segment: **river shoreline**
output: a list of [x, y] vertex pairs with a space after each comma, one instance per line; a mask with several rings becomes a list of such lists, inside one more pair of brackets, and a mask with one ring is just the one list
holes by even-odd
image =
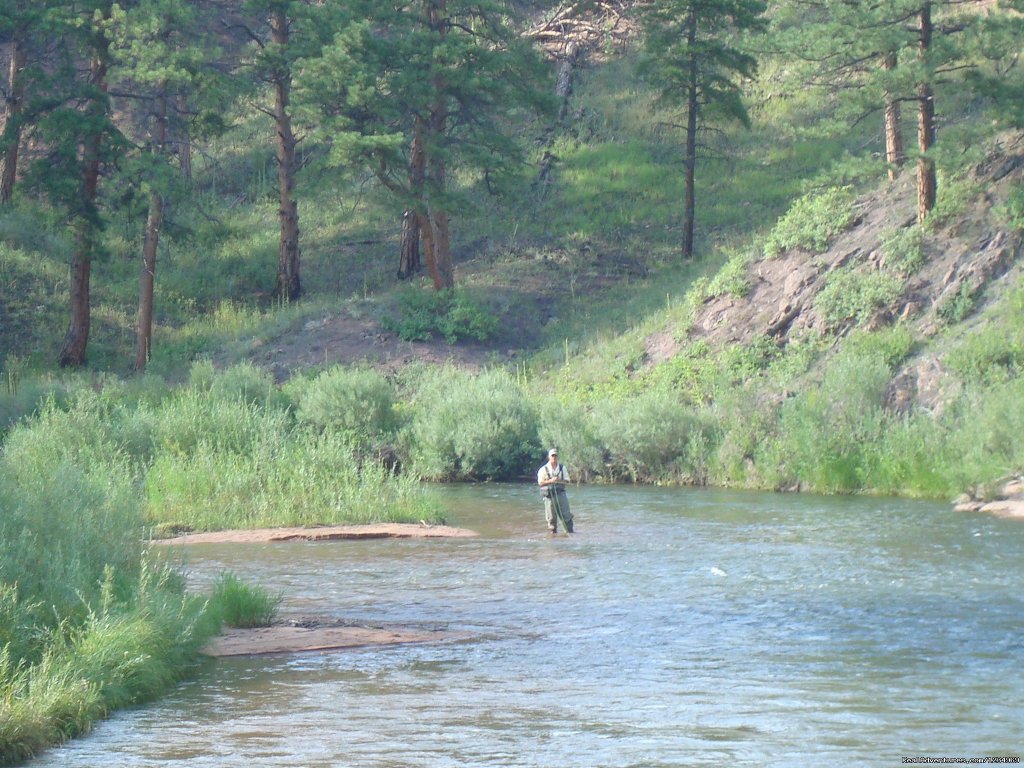
[[[299, 618], [276, 623], [267, 627], [226, 629], [204, 646], [200, 653], [211, 657], [254, 656], [336, 651], [360, 648], [448, 641], [463, 639], [466, 635], [443, 630], [391, 625], [356, 625], [343, 621], [329, 621], [318, 618]], [[170, 538], [152, 540], [156, 546], [237, 543], [267, 543], [301, 541], [313, 542], [399, 538], [471, 538], [478, 535], [475, 531], [443, 525], [384, 523], [359, 525], [272, 528], [218, 531], [186, 534]]]

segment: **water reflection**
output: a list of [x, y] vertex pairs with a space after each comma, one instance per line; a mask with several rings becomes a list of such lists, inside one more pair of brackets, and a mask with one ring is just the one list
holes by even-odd
[[472, 632], [470, 641], [314, 655], [211, 662], [167, 699], [100, 724], [92, 735], [39, 758], [42, 766], [549, 766], [894, 765], [905, 755], [1013, 755], [1022, 743], [1021, 585], [1024, 527], [1010, 522], [953, 514], [944, 505], [888, 500], [652, 489], [582, 487], [572, 494], [578, 534], [571, 538], [548, 538], [533, 487], [490, 485], [445, 489], [453, 522], [480, 530], [479, 539], [451, 541], [377, 541], [195, 547], [189, 557], [190, 579], [200, 588], [225, 568], [286, 593], [286, 611], [372, 622], [412, 623]]

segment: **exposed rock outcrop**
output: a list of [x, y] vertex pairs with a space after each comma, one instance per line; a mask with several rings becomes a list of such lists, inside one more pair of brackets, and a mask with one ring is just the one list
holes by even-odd
[[1024, 520], [1024, 478], [1018, 477], [1012, 477], [1000, 481], [995, 492], [989, 492], [983, 488], [977, 488], [955, 500], [954, 509], [961, 512], [978, 512], [993, 515], [997, 517]]

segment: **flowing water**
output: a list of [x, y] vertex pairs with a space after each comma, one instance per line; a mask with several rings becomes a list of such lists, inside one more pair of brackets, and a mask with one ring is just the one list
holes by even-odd
[[88, 736], [42, 755], [32, 766], [215, 766], [219, 768], [270, 766], [533, 766], [537, 767], [899, 765], [908, 757], [1024, 756], [1024, 595], [1024, 523], [953, 513], [947, 505], [901, 500], [589, 486], [569, 491], [578, 528], [573, 538], [547, 536], [539, 497], [533, 486], [483, 485], [442, 488], [451, 510], [449, 522], [481, 532], [471, 540], [408, 540], [196, 546], [189, 551], [188, 574], [198, 590], [225, 568], [286, 595], [283, 612], [464, 631], [470, 639], [330, 653], [209, 661], [199, 674], [156, 703], [116, 714]]

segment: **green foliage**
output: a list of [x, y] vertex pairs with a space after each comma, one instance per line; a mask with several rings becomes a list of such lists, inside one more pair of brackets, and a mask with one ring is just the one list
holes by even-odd
[[239, 403], [250, 406], [269, 407], [281, 403], [284, 399], [277, 388], [272, 375], [267, 371], [248, 362], [239, 363], [218, 371], [210, 360], [201, 359], [192, 364], [189, 370], [187, 391], [199, 398], [207, 398], [222, 403]]
[[227, 626], [243, 628], [262, 627], [271, 625], [276, 617], [283, 596], [270, 594], [260, 586], [245, 583], [232, 573], [226, 571], [218, 577], [214, 585], [210, 608], [211, 612], [222, 620]]
[[1024, 370], [1024, 290], [1016, 289], [1006, 299], [1004, 309], [973, 329], [960, 341], [951, 348], [945, 358], [945, 364], [966, 383], [988, 385], [1004, 382], [1019, 377]]
[[936, 308], [937, 315], [945, 323], [949, 325], [959, 323], [968, 317], [974, 310], [976, 301], [975, 293], [966, 281], [961, 283], [956, 291], [943, 297]]
[[51, 398], [37, 414], [16, 425], [8, 435], [0, 461], [0, 681], [0, 762], [17, 761], [84, 730], [113, 708], [151, 698], [181, 676], [197, 647], [214, 629], [202, 617], [201, 604], [183, 595], [181, 580], [145, 559], [143, 518], [128, 435], [130, 419], [124, 408], [90, 389], [73, 390], [64, 408]]
[[203, 602], [185, 598], [164, 573], [142, 572], [131, 604], [111, 605], [91, 613], [81, 625], [62, 624], [57, 632], [50, 633], [40, 659], [19, 665], [6, 649], [0, 649], [0, 763], [18, 762], [39, 753], [42, 749], [87, 731], [93, 722], [107, 715], [111, 710], [151, 699], [182, 677], [199, 646], [217, 629], [203, 612]]
[[875, 331], [855, 331], [849, 334], [844, 345], [845, 354], [879, 361], [892, 371], [907, 358], [915, 348], [914, 335], [906, 325], [898, 325]]
[[[657, 0], [642, 8], [641, 17], [646, 38], [646, 51], [650, 58], [642, 71], [660, 89], [662, 100], [689, 111], [700, 109], [696, 116], [698, 125], [703, 127], [709, 118], [738, 121], [746, 125], [749, 120], [742, 96], [741, 81], [755, 75], [757, 63], [753, 55], [742, 47], [744, 34], [763, 30], [765, 23], [763, 15], [768, 5], [760, 0], [698, 0], [692, 3], [681, 0]], [[682, 95], [688, 94], [694, 86], [693, 103], [687, 103]]]
[[590, 412], [578, 403], [569, 403], [561, 404], [556, 408], [542, 408], [540, 414], [539, 435], [541, 446], [556, 447], [565, 455], [573, 480], [585, 482], [596, 479], [607, 478], [606, 455], [605, 447], [597, 432], [595, 420]]
[[434, 370], [422, 371], [413, 383], [409, 398], [409, 423], [405, 438], [413, 469], [426, 478], [440, 480], [505, 478], [517, 476], [529, 468], [534, 457], [541, 455], [538, 440], [538, 411], [560, 407], [556, 400], [532, 402], [508, 373], [491, 369], [475, 375], [448, 366]]
[[734, 253], [726, 263], [716, 274], [707, 287], [707, 297], [715, 297], [725, 294], [735, 297], [740, 298], [746, 295], [750, 289], [748, 274], [750, 263], [755, 260], [756, 254], [750, 251]]
[[1024, 185], [1015, 185], [1010, 191], [1005, 201], [999, 207], [999, 213], [1005, 220], [1010, 228], [1020, 231], [1024, 231]]
[[714, 439], [711, 425], [695, 411], [689, 409], [672, 393], [654, 391], [644, 393], [625, 402], [607, 402], [596, 405], [594, 411], [595, 430], [606, 448], [610, 461], [608, 470], [613, 478], [628, 478], [633, 481], [649, 480], [696, 483], [706, 482], [708, 461]]
[[842, 267], [830, 274], [825, 286], [815, 299], [815, 307], [829, 326], [834, 328], [848, 322], [861, 324], [869, 320], [874, 312], [889, 306], [902, 294], [903, 280], [883, 271], [864, 272], [853, 267]]
[[886, 268], [904, 277], [908, 277], [918, 272], [925, 261], [922, 227], [916, 225], [892, 231], [883, 236], [882, 249]]
[[289, 428], [278, 412], [243, 411], [235, 413], [246, 419], [246, 430], [256, 437], [243, 445], [232, 447], [204, 438], [188, 448], [158, 453], [144, 480], [148, 504], [148, 520], [200, 530], [337, 523], [406, 522], [439, 518], [438, 509], [419, 486], [416, 475], [393, 476], [385, 467], [360, 460], [350, 442], [342, 435]]
[[386, 317], [382, 321], [382, 327], [397, 333], [400, 338], [406, 341], [423, 341], [439, 333], [450, 345], [464, 339], [484, 341], [493, 337], [497, 333], [498, 320], [476, 303], [463, 288], [437, 291], [420, 288], [411, 288], [400, 293], [399, 318]]
[[300, 423], [308, 424], [318, 429], [339, 431], [358, 444], [366, 444], [393, 432], [397, 426], [397, 418], [394, 408], [394, 392], [390, 384], [380, 372], [369, 368], [350, 368], [334, 366], [310, 381], [299, 379], [289, 384], [288, 389], [297, 406], [296, 417]]
[[979, 183], [964, 175], [959, 175], [941, 179], [938, 188], [935, 205], [926, 218], [923, 226], [926, 232], [933, 233], [956, 217], [962, 214], [972, 202], [976, 200], [981, 189]]
[[988, 387], [969, 387], [948, 415], [944, 416], [943, 431], [949, 435], [949, 454], [943, 473], [953, 493], [981, 484], [991, 483], [1024, 465], [1024, 413], [1019, 405], [1024, 394], [1024, 379], [1019, 377]]
[[833, 237], [847, 229], [855, 219], [853, 191], [848, 187], [834, 187], [820, 192], [811, 192], [798, 199], [777, 223], [766, 239], [764, 246], [764, 257], [772, 258], [787, 250], [801, 248], [817, 253], [824, 251]]
[[716, 355], [709, 344], [703, 340], [686, 346], [676, 355], [655, 367], [646, 378], [657, 389], [667, 389], [681, 394], [694, 403], [703, 402], [711, 398], [720, 379], [722, 372]]
[[889, 381], [890, 369], [878, 355], [843, 351], [831, 361], [820, 384], [809, 388], [782, 404], [774, 438], [760, 446], [755, 459], [765, 480], [779, 489], [800, 486], [824, 492], [852, 492], [864, 488], [870, 467], [870, 452], [884, 433], [886, 418], [882, 408], [884, 391]]

